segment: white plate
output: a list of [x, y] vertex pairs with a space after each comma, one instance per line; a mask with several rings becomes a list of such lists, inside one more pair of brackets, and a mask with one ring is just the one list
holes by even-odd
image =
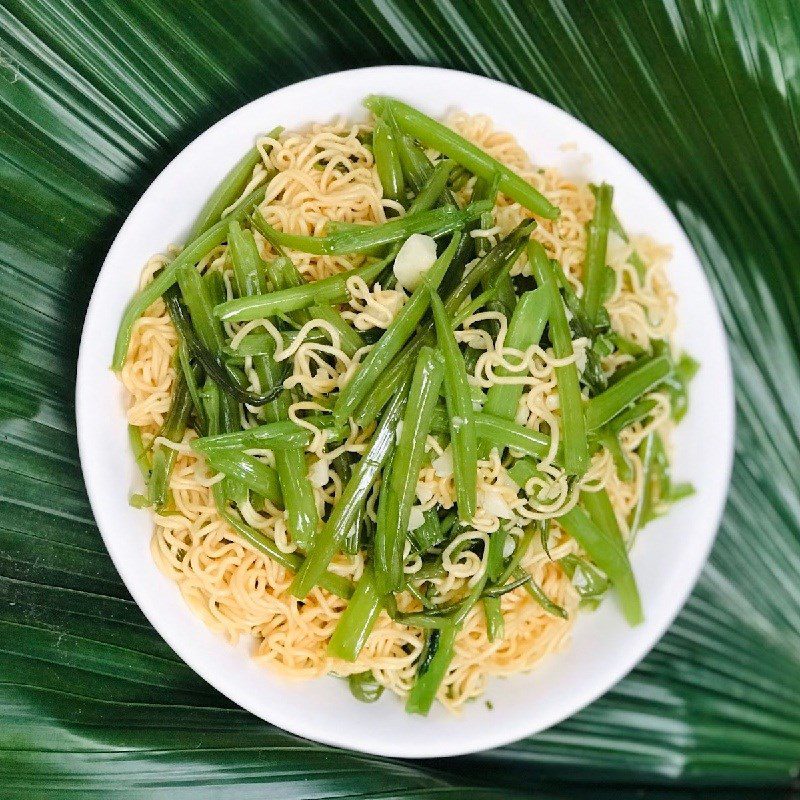
[[[425, 67], [379, 67], [327, 75], [278, 90], [232, 113], [190, 144], [155, 180], [126, 220], [103, 265], [87, 312], [78, 364], [76, 407], [81, 460], [91, 506], [110, 555], [135, 600], [164, 639], [198, 674], [239, 705], [287, 731], [325, 743], [387, 756], [426, 757], [462, 754], [501, 745], [542, 730], [578, 711], [613, 686], [654, 646], [686, 600], [707, 557], [722, 511], [731, 469], [733, 446], [733, 397], [730, 366], [723, 329], [708, 284], [686, 236], [662, 200], [630, 163], [595, 133], [557, 107], [516, 88], [474, 75]], [[207, 629], [183, 601], [175, 584], [156, 569], [149, 552], [152, 524], [149, 512], [130, 508], [128, 498], [139, 477], [128, 444], [121, 386], [108, 367], [119, 320], [148, 256], [182, 240], [207, 196], [258, 135], [280, 124], [290, 128], [340, 115], [361, 116], [360, 100], [370, 93], [392, 94], [439, 118], [452, 108], [491, 115], [498, 127], [513, 132], [537, 163], [559, 165], [592, 180], [607, 180], [615, 186], [615, 210], [630, 232], [645, 232], [675, 249], [669, 275], [679, 297], [680, 341], [703, 364], [691, 387], [690, 412], [676, 433], [674, 476], [694, 483], [698, 494], [676, 506], [668, 516], [645, 528], [632, 554], [647, 621], [634, 629], [625, 624], [612, 597], [596, 613], [580, 615], [570, 649], [545, 661], [534, 673], [490, 681], [486, 696], [454, 716], [435, 706], [428, 718], [405, 714], [402, 703], [388, 692], [376, 704], [366, 705], [353, 699], [342, 679], [291, 682], [252, 662], [243, 647], [235, 648]], [[573, 141], [586, 160], [558, 148]]]

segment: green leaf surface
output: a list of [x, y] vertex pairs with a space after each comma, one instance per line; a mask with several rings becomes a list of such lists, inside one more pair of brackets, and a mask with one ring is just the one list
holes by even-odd
[[[488, 0], [464, 3], [447, 0], [168, 2], [156, 0], [1, 0], [0, 13], [0, 795], [4, 798], [374, 798], [763, 797], [789, 785], [800, 764], [800, 283], [797, 210], [800, 206], [800, 6], [787, 0]], [[231, 706], [178, 659], [144, 619], [120, 582], [94, 526], [78, 466], [73, 407], [74, 375], [81, 321], [102, 257], [127, 213], [152, 178], [187, 142], [229, 111], [275, 88], [324, 72], [380, 63], [436, 64], [488, 75], [531, 90], [585, 121], [624, 153], [663, 195], [693, 241], [714, 290], [728, 332], [737, 386], [737, 446], [732, 490], [718, 541], [693, 597], [661, 643], [630, 676], [592, 706], [549, 731], [500, 750], [433, 763], [400, 762], [338, 751], [292, 737]]]

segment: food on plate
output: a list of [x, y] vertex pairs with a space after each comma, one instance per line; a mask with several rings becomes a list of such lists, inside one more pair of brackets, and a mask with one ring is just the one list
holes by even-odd
[[369, 96], [367, 121], [314, 124], [295, 132], [278, 128], [262, 136], [210, 197], [182, 248], [152, 257], [123, 316], [112, 363], [125, 388], [131, 445], [147, 487], [130, 500], [154, 513], [153, 557], [201, 619], [231, 640], [252, 636], [254, 657], [292, 677], [344, 676], [357, 698], [374, 701], [386, 687], [403, 698], [409, 712], [428, 713], [435, 698], [452, 710], [481, 694], [489, 677], [531, 670], [543, 656], [566, 646], [577, 614], [612, 593], [630, 625], [642, 620], [642, 607], [628, 553], [640, 528], [692, 489], [669, 478], [670, 436], [687, 409], [687, 386], [698, 364], [675, 347], [676, 308], [668, 276], [669, 249], [627, 233], [614, 213], [612, 186], [576, 183], [550, 167], [533, 164], [523, 147], [486, 117], [455, 113], [442, 124], [396, 99]]

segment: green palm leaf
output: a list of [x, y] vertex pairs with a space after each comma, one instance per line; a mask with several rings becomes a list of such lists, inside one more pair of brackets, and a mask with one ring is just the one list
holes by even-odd
[[[618, 797], [619, 783], [788, 784], [800, 763], [800, 337], [797, 209], [800, 205], [800, 81], [800, 9], [788, 0], [630, 2], [567, 0], [470, 2], [223, 2], [191, 3], [8, 0], [0, 5], [0, 717], [0, 794], [4, 797], [453, 797]], [[103, 254], [129, 209], [155, 174], [186, 142], [228, 111], [273, 88], [334, 69], [397, 62], [437, 64], [482, 73], [529, 89], [582, 118], [625, 153], [666, 198], [697, 248], [713, 286], [729, 333], [737, 382], [738, 436], [732, 493], [713, 556], [689, 604], [656, 650], [607, 696], [556, 728], [509, 747], [476, 756], [422, 765], [347, 754], [296, 739], [232, 707], [173, 655], [127, 596], [94, 527], [77, 462], [72, 397], [80, 323]]]

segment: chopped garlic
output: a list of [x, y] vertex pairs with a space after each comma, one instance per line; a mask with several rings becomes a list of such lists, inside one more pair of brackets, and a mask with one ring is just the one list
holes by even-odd
[[413, 291], [421, 282], [424, 276], [436, 260], [436, 244], [434, 239], [426, 234], [413, 234], [404, 242], [397, 255], [394, 262], [393, 270], [399, 284], [409, 291]]
[[510, 536], [507, 536], [503, 544], [503, 558], [509, 558], [513, 554], [516, 548], [516, 544], [514, 538]]
[[418, 482], [416, 489], [416, 493], [417, 497], [421, 503], [427, 503], [434, 497], [434, 491], [429, 484], [422, 482]]
[[433, 468], [434, 472], [438, 477], [445, 478], [453, 475], [454, 470], [452, 449], [449, 445], [438, 458], [433, 460], [431, 465]]
[[416, 505], [411, 507], [408, 525], [407, 531], [413, 531], [420, 527], [424, 524], [424, 515], [422, 507]]
[[483, 510], [487, 513], [502, 519], [513, 519], [514, 514], [512, 509], [500, 492], [493, 487], [488, 487], [479, 493], [481, 495], [479, 503]]
[[314, 486], [318, 488], [322, 488], [328, 483], [329, 477], [329, 473], [328, 462], [324, 460], [319, 460], [311, 465], [308, 470], [308, 481]]

